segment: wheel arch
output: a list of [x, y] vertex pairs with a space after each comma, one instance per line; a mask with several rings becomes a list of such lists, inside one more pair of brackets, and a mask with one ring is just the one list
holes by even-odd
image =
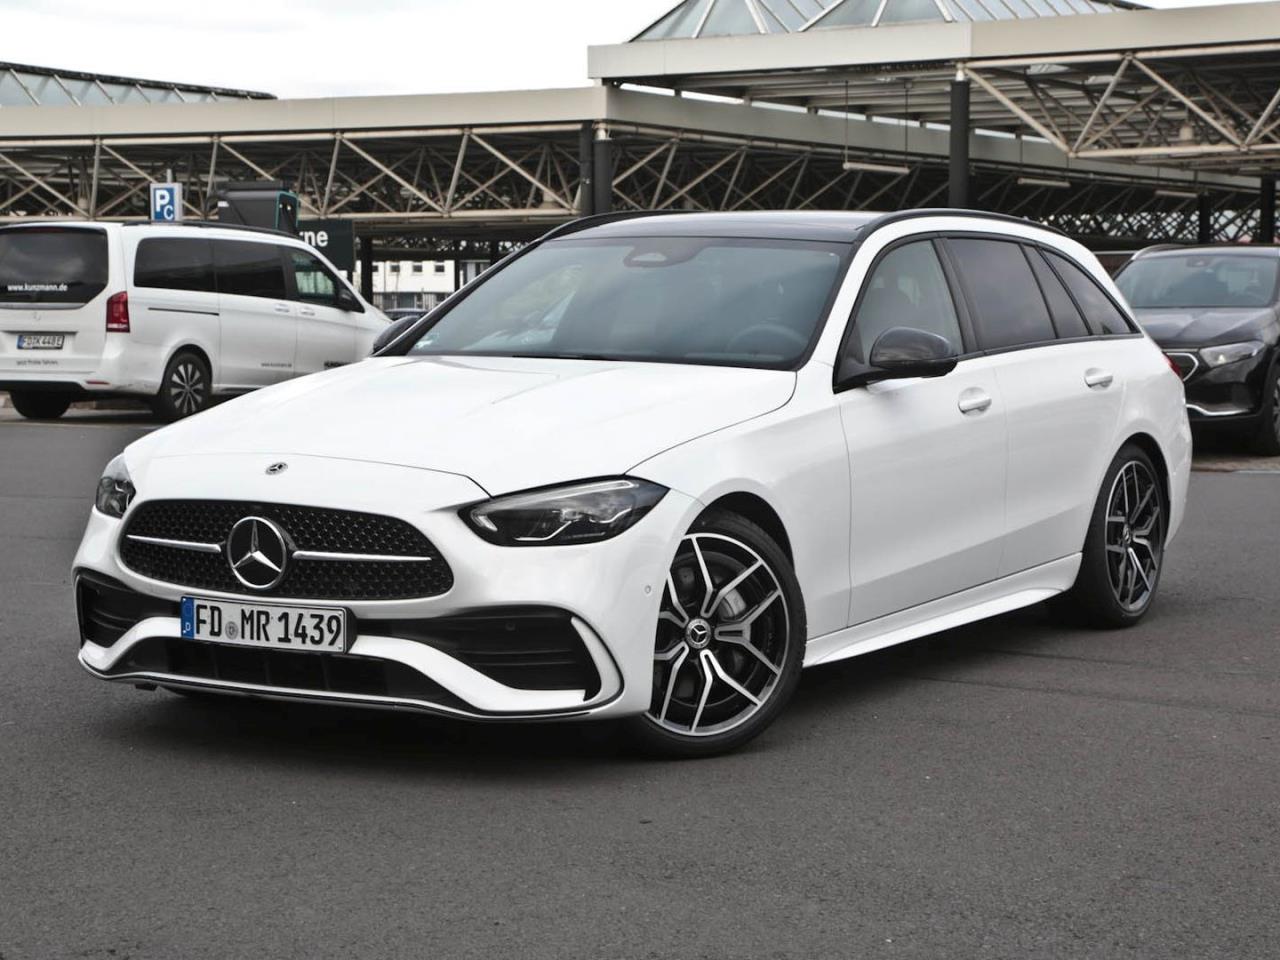
[[[214, 366], [209, 352], [203, 347], [193, 341], [184, 341], [170, 351], [163, 368], [166, 372], [170, 364], [180, 354], [186, 352], [194, 354], [203, 361], [209, 371], [210, 379], [210, 390], [216, 381]], [[160, 388], [163, 389], [163, 381]]]
[[1126, 445], [1131, 444], [1136, 446], [1149, 456], [1156, 468], [1166, 500], [1166, 506], [1173, 503], [1173, 495], [1170, 471], [1167, 459], [1159, 443], [1150, 433], [1138, 432], [1131, 435], [1121, 444], [1121, 448]]
[[723, 510], [737, 514], [761, 527], [778, 545], [794, 568], [795, 559], [790, 538], [785, 525], [776, 510], [764, 499], [756, 494], [744, 491], [736, 491], [719, 496], [702, 511], [701, 516], [712, 510]]

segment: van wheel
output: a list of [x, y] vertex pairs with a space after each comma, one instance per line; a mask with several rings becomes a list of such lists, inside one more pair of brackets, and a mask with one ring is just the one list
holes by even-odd
[[208, 407], [211, 394], [211, 376], [207, 364], [195, 353], [184, 351], [177, 354], [171, 359], [165, 371], [160, 391], [152, 401], [152, 408], [156, 415], [168, 423], [199, 413]]
[[19, 391], [10, 393], [10, 397], [17, 412], [26, 419], [50, 420], [59, 418], [66, 412], [72, 401], [70, 396], [57, 393]]

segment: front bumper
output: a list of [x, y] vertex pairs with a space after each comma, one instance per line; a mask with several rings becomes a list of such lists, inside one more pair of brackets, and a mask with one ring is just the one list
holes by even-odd
[[1267, 376], [1275, 348], [1265, 349], [1253, 358], [1213, 368], [1206, 365], [1196, 348], [1163, 347], [1164, 351], [1176, 365], [1183, 379], [1189, 419], [1196, 427], [1214, 424], [1225, 425], [1254, 420], [1261, 411]]
[[[320, 458], [288, 457], [289, 471], [269, 477], [264, 468], [277, 458], [248, 454], [235, 456], [158, 458], [133, 475], [142, 498], [225, 499], [230, 488], [244, 501], [287, 503], [394, 516], [418, 527], [432, 542], [453, 569], [454, 584], [446, 593], [424, 599], [352, 602], [227, 593], [165, 583], [138, 575], [121, 561], [118, 541], [124, 522], [92, 511], [75, 563], [77, 587], [105, 583], [142, 598], [137, 620], [128, 605], [106, 616], [114, 631], [83, 622], [86, 603], [82, 599], [80, 663], [94, 675], [107, 680], [189, 687], [257, 696], [405, 709], [477, 719], [540, 719], [637, 714], [649, 706], [654, 632], [666, 573], [680, 538], [699, 509], [695, 500], [671, 490], [641, 523], [612, 540], [584, 546], [509, 548], [488, 544], [468, 529], [457, 514], [458, 507], [485, 498], [484, 492], [464, 477], [422, 470]], [[310, 606], [343, 606], [352, 613], [355, 635], [346, 655], [275, 651], [252, 662], [253, 652], [183, 640], [176, 604], [186, 595]], [[589, 660], [588, 681], [569, 687], [547, 680], [547, 670], [533, 661], [523, 674], [518, 665], [519, 625], [503, 648], [501, 669], [468, 643], [493, 650], [484, 622], [523, 624], [534, 615], [555, 617], [561, 632], [572, 630], [578, 648]], [[530, 640], [544, 648], [545, 633]]]

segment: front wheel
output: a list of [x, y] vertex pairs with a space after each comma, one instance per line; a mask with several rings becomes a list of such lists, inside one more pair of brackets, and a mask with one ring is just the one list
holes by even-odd
[[10, 393], [10, 397], [17, 412], [26, 419], [49, 420], [60, 418], [68, 409], [72, 401], [70, 396], [57, 393], [33, 391], [16, 391]]
[[1168, 504], [1162, 480], [1150, 457], [1139, 447], [1126, 443], [1109, 466], [1095, 504], [1075, 585], [1059, 602], [1065, 612], [1097, 627], [1111, 628], [1131, 626], [1143, 618], [1154, 600], [1163, 566]]
[[702, 518], [682, 540], [667, 576], [656, 633], [652, 699], [647, 713], [628, 722], [633, 741], [646, 753], [671, 757], [701, 757], [733, 750], [758, 735], [776, 719], [795, 689], [802, 666], [806, 634], [802, 594], [790, 563], [782, 549], [759, 526], [735, 514], [715, 510]]
[[1260, 413], [1258, 427], [1252, 443], [1253, 452], [1265, 456], [1280, 456], [1280, 359], [1274, 365], [1265, 389], [1262, 409]]

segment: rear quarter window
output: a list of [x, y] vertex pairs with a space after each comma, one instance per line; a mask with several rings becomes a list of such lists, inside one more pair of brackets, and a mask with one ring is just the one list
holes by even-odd
[[1092, 326], [1105, 335], [1127, 335], [1135, 332], [1130, 326], [1124, 315], [1096, 281], [1074, 262], [1059, 254], [1049, 251], [1047, 258]]
[[105, 289], [108, 281], [108, 241], [105, 231], [96, 229], [51, 227], [23, 227], [0, 230], [0, 303], [53, 303], [76, 304], [90, 301]]
[[205, 292], [217, 292], [212, 247], [208, 239], [195, 238], [155, 237], [144, 239], [139, 243], [135, 259], [134, 283], [136, 287]]

